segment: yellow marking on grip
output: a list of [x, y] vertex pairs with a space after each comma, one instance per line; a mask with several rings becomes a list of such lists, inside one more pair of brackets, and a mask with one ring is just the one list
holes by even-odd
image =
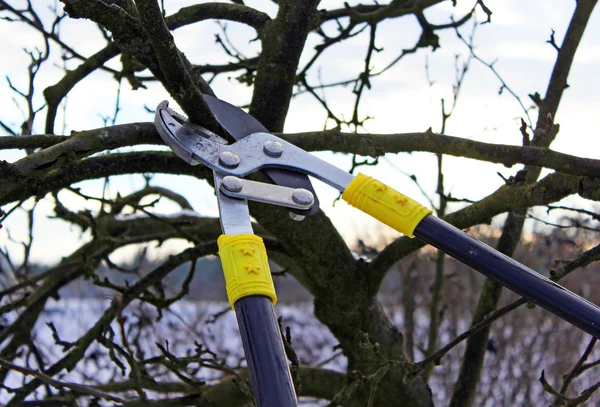
[[410, 198], [378, 181], [371, 177], [359, 173], [347, 187], [342, 194], [342, 198], [351, 205], [375, 218], [411, 238], [415, 238], [413, 234], [414, 230], [421, 220], [433, 212]]
[[249, 234], [242, 234], [234, 236], [222, 235], [218, 238], [219, 254], [223, 268], [226, 284], [226, 288], [230, 305], [233, 307], [236, 301], [243, 297], [253, 295], [261, 295], [269, 297], [275, 305], [277, 299], [268, 262], [266, 250], [262, 238]]

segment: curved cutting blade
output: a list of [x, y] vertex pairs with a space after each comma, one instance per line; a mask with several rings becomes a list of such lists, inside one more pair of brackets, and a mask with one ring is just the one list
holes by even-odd
[[[253, 133], [269, 133], [269, 131], [256, 119], [241, 109], [217, 98], [207, 95], [203, 95], [209, 107], [217, 120], [221, 125], [235, 140], [239, 140]], [[309, 210], [291, 209], [289, 210], [297, 215], [310, 216], [317, 212], [319, 208], [319, 200], [310, 180], [306, 174], [273, 168], [269, 168], [262, 171], [272, 182], [278, 185], [294, 188], [303, 188], [312, 192], [315, 199], [313, 206]]]
[[251, 134], [259, 132], [269, 132], [259, 121], [243, 110], [237, 107], [215, 97], [207, 95], [203, 95], [211, 111], [217, 120], [226, 131], [236, 140], [243, 138]]
[[190, 148], [203, 140], [201, 139], [205, 138], [219, 144], [227, 144], [227, 141], [199, 125], [191, 122], [184, 117], [168, 107], [168, 101], [163, 101], [158, 105], [155, 116], [155, 125], [159, 134], [167, 146], [178, 156], [191, 165], [197, 165], [201, 163], [194, 158], [193, 149]]

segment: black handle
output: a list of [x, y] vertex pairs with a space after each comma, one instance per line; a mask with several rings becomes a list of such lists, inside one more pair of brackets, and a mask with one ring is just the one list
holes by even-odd
[[240, 299], [234, 305], [254, 394], [255, 403], [257, 407], [296, 407], [298, 404], [282, 341], [280, 330], [276, 318], [272, 302], [269, 298], [261, 296], [248, 296]]
[[538, 305], [574, 325], [600, 340], [600, 308], [505, 255], [480, 242], [453, 226], [433, 216], [426, 216], [415, 229], [414, 235], [420, 239], [428, 243]]

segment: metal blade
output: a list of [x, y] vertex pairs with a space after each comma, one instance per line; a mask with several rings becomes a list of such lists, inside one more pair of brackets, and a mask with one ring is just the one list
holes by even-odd
[[211, 111], [217, 120], [221, 125], [235, 140], [239, 140], [251, 134], [259, 132], [269, 132], [258, 120], [241, 109], [215, 97], [207, 95], [203, 95]]
[[167, 146], [178, 156], [191, 165], [197, 165], [201, 162], [195, 159], [194, 160], [193, 147], [202, 142], [204, 138], [219, 144], [227, 144], [227, 141], [203, 127], [189, 121], [184, 117], [168, 107], [168, 101], [163, 101], [158, 105], [155, 117], [155, 124], [157, 131]]
[[[217, 98], [207, 95], [203, 95], [212, 112], [217, 120], [221, 125], [234, 139], [239, 140], [253, 133], [269, 133], [269, 131], [256, 119], [241, 109]], [[319, 200], [310, 180], [307, 175], [286, 170], [274, 169], [270, 168], [262, 171], [267, 177], [271, 181], [275, 184], [292, 188], [302, 188], [311, 192], [315, 198], [313, 206], [309, 210], [293, 209], [289, 209], [293, 213], [304, 216], [310, 216], [317, 212], [319, 208]]]

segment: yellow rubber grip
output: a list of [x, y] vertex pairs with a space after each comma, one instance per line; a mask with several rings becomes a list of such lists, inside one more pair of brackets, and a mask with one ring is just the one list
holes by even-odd
[[433, 212], [417, 202], [371, 177], [359, 173], [347, 187], [342, 194], [342, 198], [351, 205], [364, 212], [411, 238], [415, 238], [413, 234], [414, 230], [421, 220]]
[[277, 299], [268, 262], [266, 250], [262, 238], [251, 234], [241, 234], [233, 236], [221, 235], [218, 239], [219, 254], [224, 272], [229, 303], [233, 307], [236, 301], [243, 297], [254, 295], [261, 295], [269, 297], [275, 305]]

